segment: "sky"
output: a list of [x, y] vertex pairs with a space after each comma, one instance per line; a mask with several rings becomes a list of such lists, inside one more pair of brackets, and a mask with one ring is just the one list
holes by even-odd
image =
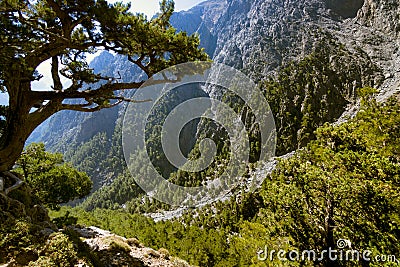
[[[134, 0], [128, 1], [124, 0], [121, 2], [127, 3], [131, 2], [131, 8], [133, 12], [144, 13], [149, 19], [159, 11], [159, 4], [160, 0]], [[38, 67], [38, 71], [44, 76], [41, 80], [32, 84], [33, 90], [49, 90], [52, 83], [49, 77], [50, 73], [50, 62], [44, 62]], [[205, 0], [175, 0], [175, 11], [187, 10], [199, 3], [203, 2]], [[7, 94], [0, 93], [0, 105], [6, 105], [8, 102], [8, 98]], [[109, 3], [113, 3], [117, 2], [117, 0], [108, 0]], [[92, 60], [94, 56], [89, 56], [91, 57], [87, 59], [90, 61]]]
[[[131, 2], [132, 10], [132, 11], [146, 14], [149, 18], [156, 14], [159, 10], [159, 4], [160, 0], [134, 0], [128, 1], [124, 0], [121, 2], [127, 3]], [[187, 10], [199, 3], [204, 1], [206, 0], [175, 0], [175, 11]], [[118, 1], [117, 0], [108, 0], [109, 3], [113, 3]]]

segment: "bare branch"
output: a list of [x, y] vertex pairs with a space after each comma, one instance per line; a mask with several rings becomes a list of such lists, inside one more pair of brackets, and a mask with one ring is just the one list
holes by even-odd
[[17, 176], [12, 173], [8, 171], [4, 172], [3, 173], [3, 174], [9, 177], [13, 180], [15, 181], [14, 185], [10, 187], [5, 189], [4, 191], [5, 195], [7, 195], [12, 191], [17, 189], [23, 185], [24, 181], [23, 181], [17, 177]]

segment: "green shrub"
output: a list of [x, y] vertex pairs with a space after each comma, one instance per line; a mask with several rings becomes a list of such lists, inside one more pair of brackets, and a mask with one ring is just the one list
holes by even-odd
[[50, 236], [48, 242], [40, 254], [41, 255], [38, 260], [29, 264], [29, 266], [44, 267], [57, 266], [64, 267], [68, 267], [74, 264], [77, 260], [77, 253], [74, 248], [73, 244], [65, 234], [59, 233], [55, 233]]
[[116, 236], [109, 236], [102, 239], [102, 241], [106, 244], [108, 244], [111, 250], [119, 250], [127, 252], [129, 252], [131, 251], [131, 247], [120, 237]]
[[167, 249], [163, 248], [160, 248], [158, 251], [161, 255], [163, 258], [168, 259], [169, 259], [170, 255], [170, 253]]

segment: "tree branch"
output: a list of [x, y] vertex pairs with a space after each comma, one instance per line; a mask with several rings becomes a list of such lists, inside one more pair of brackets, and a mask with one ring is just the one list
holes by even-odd
[[[38, 27], [38, 26], [32, 23], [27, 19], [24, 17], [20, 9], [18, 12], [19, 17], [18, 18], [18, 19], [27, 25], [35, 29], [55, 38], [56, 39], [63, 39], [63, 40], [68, 42], [69, 40], [63, 36], [60, 35], [47, 29], [43, 27], [43, 25], [42, 23], [42, 27]], [[40, 24], [40, 22], [39, 21], [35, 21], [35, 22]]]
[[93, 107], [94, 103], [92, 101], [88, 101], [88, 103], [82, 104], [62, 104], [61, 107], [62, 110], [71, 110], [90, 113], [93, 112], [99, 111], [99, 110], [108, 108], [112, 108], [118, 105], [123, 102], [140, 103], [148, 102], [152, 100], [149, 99], [145, 100], [135, 100], [123, 97], [124, 96], [115, 96], [109, 99], [116, 100], [118, 100], [114, 103], [106, 104], [98, 104], [97, 106]]
[[61, 82], [60, 77], [58, 73], [59, 65], [58, 58], [57, 56], [53, 56], [52, 59], [51, 69], [52, 77], [54, 84], [54, 90], [58, 91], [62, 91], [63, 87]]
[[[13, 180], [15, 181], [14, 185], [10, 187], [5, 189], [4, 191], [5, 195], [7, 195], [12, 191], [17, 189], [23, 185], [24, 181], [23, 181], [17, 177], [17, 176], [12, 173], [8, 171], [2, 173], [7, 176]], [[4, 183], [4, 178], [3, 181]]]
[[57, 2], [51, 0], [47, 0], [48, 5], [51, 7], [56, 14], [59, 19], [60, 19], [62, 26], [64, 37], [69, 36], [72, 30], [71, 27], [71, 21], [70, 23], [71, 18], [68, 14], [68, 13], [61, 9], [61, 8]]
[[149, 70], [148, 66], [144, 66], [142, 62], [144, 60], [145, 56], [143, 53], [137, 60], [134, 60], [129, 54], [128, 56], [128, 60], [133, 63], [135, 64], [146, 73], [146, 76], [147, 74], [149, 78], [151, 75], [150, 71]]
[[140, 100], [133, 100], [135, 99], [126, 98], [122, 96], [116, 96], [110, 99], [116, 100], [120, 100], [124, 102], [139, 103], [143, 103], [152, 101], [152, 99]]
[[117, 101], [116, 103], [108, 105], [99, 105], [95, 107], [90, 108], [87, 104], [62, 104], [61, 106], [61, 110], [70, 110], [82, 112], [90, 113], [98, 111], [102, 109], [110, 108], [114, 107], [122, 102], [123, 101]]
[[53, 100], [76, 99], [82, 99], [99, 98], [103, 97], [109, 99], [113, 99], [108, 95], [118, 90], [137, 89], [145, 82], [135, 82], [133, 83], [109, 83], [102, 85], [97, 89], [81, 91], [69, 90], [69, 89], [62, 91], [30, 91], [31, 97], [36, 101], [43, 100], [41, 101], [49, 100]]

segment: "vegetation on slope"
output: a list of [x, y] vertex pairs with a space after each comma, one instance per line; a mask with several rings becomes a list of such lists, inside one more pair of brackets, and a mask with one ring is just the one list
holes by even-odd
[[357, 95], [356, 89], [368, 86], [376, 86], [373, 75], [376, 66], [369, 66], [368, 71], [363, 70], [362, 64], [368, 65], [368, 62], [358, 62], [357, 55], [349, 51], [342, 45], [327, 35], [321, 42], [317, 44], [313, 52], [309, 55], [297, 62], [292, 62], [285, 66], [278, 74], [276, 78], [271, 78], [262, 82], [260, 86], [268, 101], [274, 115], [278, 135], [277, 148], [277, 154], [282, 155], [307, 145], [310, 141], [315, 139], [315, 130], [326, 122], [333, 122], [343, 114], [348, 104], [355, 102]]
[[18, 160], [12, 175], [18, 176], [23, 182], [20, 187], [6, 194], [0, 193], [0, 263], [14, 261], [14, 266], [62, 266], [71, 266], [77, 259], [78, 252], [66, 234], [56, 232], [57, 228], [50, 221], [46, 207], [53, 209], [59, 209], [61, 204], [87, 195], [90, 191], [92, 183], [87, 174], [76, 170], [72, 165], [63, 161], [63, 156], [58, 153], [53, 154], [45, 151], [44, 144], [29, 144]]
[[[122, 210], [95, 210], [89, 213], [79, 209], [73, 209], [71, 214], [78, 217], [80, 223], [102, 227], [128, 237], [136, 237], [142, 242], [155, 248], [163, 247], [168, 249], [172, 255], [177, 255], [193, 264], [201, 266], [294, 266], [360, 266], [368, 263], [360, 261], [340, 261], [336, 262], [322, 261], [279, 261], [276, 257], [271, 261], [260, 261], [256, 253], [265, 248], [303, 251], [313, 249], [319, 252], [329, 247], [337, 248], [336, 242], [340, 239], [351, 240], [353, 249], [372, 251], [372, 255], [400, 255], [400, 219], [398, 211], [400, 210], [400, 130], [400, 103], [394, 97], [385, 103], [377, 103], [371, 95], [372, 89], [366, 88], [360, 91], [362, 98], [362, 108], [355, 118], [339, 126], [325, 125], [315, 132], [316, 140], [311, 142], [292, 157], [280, 161], [275, 171], [267, 178], [259, 191], [251, 194], [239, 195], [224, 203], [219, 202], [193, 213], [189, 212], [179, 219], [157, 223], [140, 215], [132, 215]], [[369, 266], [381, 266], [382, 263], [373, 260]], [[385, 266], [397, 265], [386, 261]]]
[[[333, 122], [341, 116], [348, 104], [356, 101], [357, 94], [355, 88], [372, 85], [376, 82], [372, 75], [377, 67], [359, 59], [359, 55], [349, 51], [328, 34], [321, 34], [321, 39], [311, 54], [300, 60], [283, 66], [276, 76], [263, 81], [259, 85], [271, 108], [275, 118], [278, 139], [277, 144], [277, 155], [282, 155], [307, 145], [310, 141], [315, 139], [315, 130], [326, 122]], [[212, 164], [206, 170], [193, 173], [174, 169], [165, 157], [160, 144], [159, 126], [174, 105], [188, 97], [184, 90], [179, 90], [179, 94], [171, 95], [167, 102], [157, 108], [157, 115], [151, 118], [150, 126], [151, 130], [147, 136], [149, 149], [154, 164], [166, 178], [179, 185], [196, 186], [200, 184], [205, 180], [213, 179], [216, 173], [223, 172], [224, 165], [229, 159], [229, 139], [224, 129], [212, 122], [202, 119], [197, 127], [197, 132], [185, 135], [199, 135], [201, 140], [206, 137], [213, 139], [217, 145], [218, 155]], [[119, 119], [112, 140], [112, 149], [102, 167], [111, 166], [112, 173], [104, 174], [100, 176], [107, 179], [107, 186], [96, 192], [83, 203], [83, 207], [87, 210], [97, 208], [119, 208], [124, 205], [132, 212], [142, 211], [149, 212], [169, 207], [156, 201], [142, 201], [143, 195], [132, 177], [125, 170], [123, 158], [121, 136], [121, 122]], [[254, 123], [254, 115], [241, 99], [228, 90], [217, 88], [221, 96], [220, 101], [224, 102], [241, 115], [249, 136], [250, 146], [250, 162], [257, 162], [260, 151], [260, 130]], [[199, 148], [199, 142], [196, 142], [188, 156], [195, 159], [200, 155]], [[134, 175], [139, 176], [147, 175], [139, 159]], [[93, 146], [85, 146], [92, 155], [101, 155]], [[82, 168], [95, 177], [99, 176], [89, 168]], [[369, 66], [369, 72], [363, 69], [364, 64]], [[193, 90], [191, 98], [200, 93]], [[79, 147], [73, 153], [82, 154]]]

